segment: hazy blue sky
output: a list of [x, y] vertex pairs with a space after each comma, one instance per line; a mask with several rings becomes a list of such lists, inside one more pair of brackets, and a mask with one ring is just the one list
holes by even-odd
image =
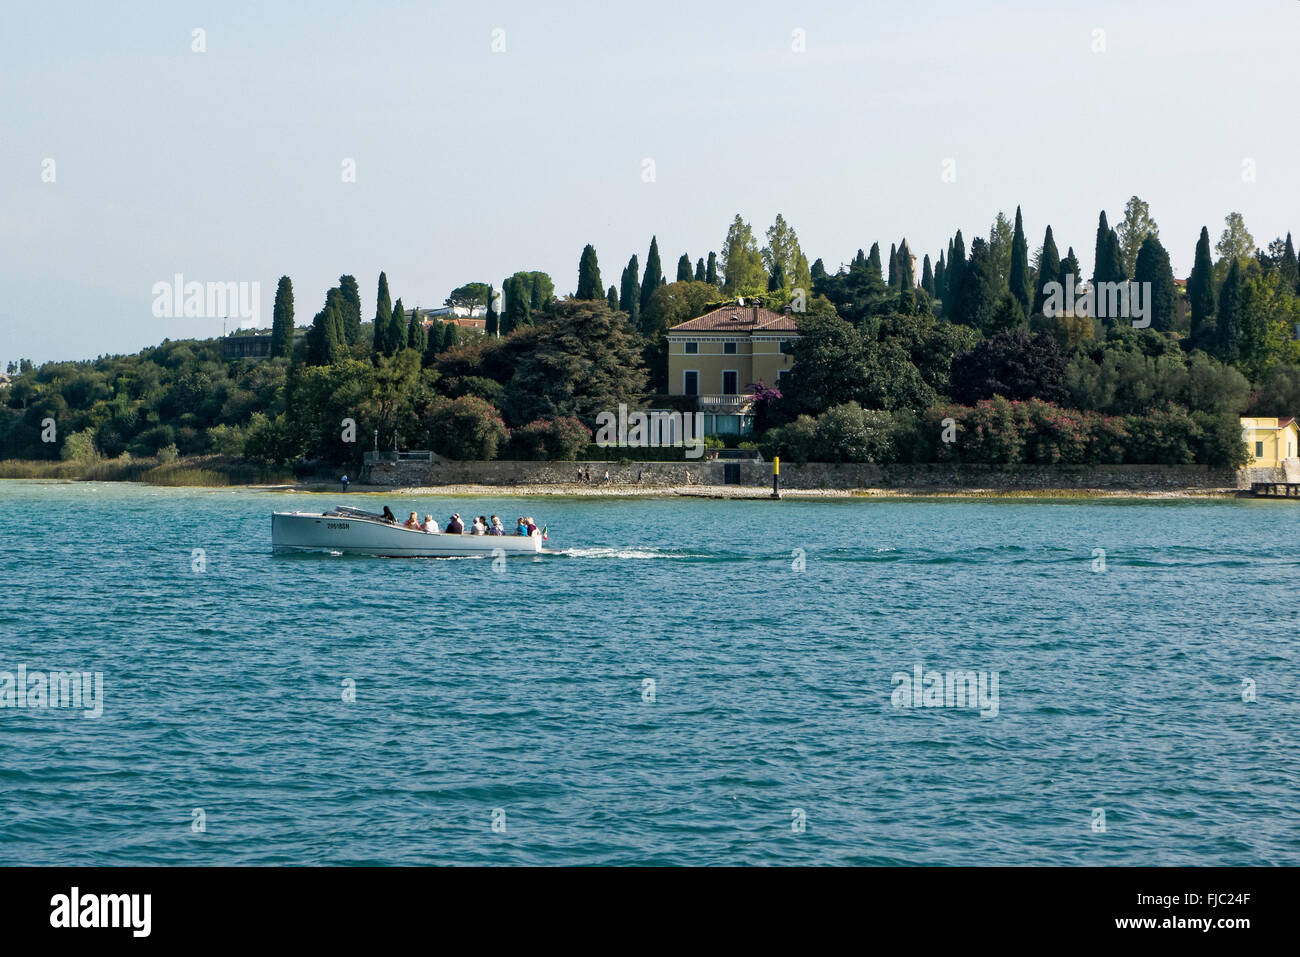
[[[914, 253], [936, 256], [954, 230], [985, 236], [996, 213], [1022, 205], [1032, 249], [1050, 221], [1062, 252], [1071, 244], [1090, 273], [1097, 212], [1105, 207], [1114, 225], [1132, 193], [1149, 201], [1179, 277], [1186, 275], [1201, 224], [1217, 239], [1227, 211], [1240, 210], [1259, 245], [1300, 224], [1300, 2], [1280, 0], [1150, 2], [850, 3], [386, 3], [6, 2], [0, 34], [0, 359], [84, 358], [222, 330], [220, 319], [154, 319], [152, 285], [179, 273], [194, 281], [261, 281], [263, 325], [268, 325], [276, 279], [292, 276], [299, 324], [308, 322], [341, 272], [358, 276], [369, 319], [380, 269], [407, 305], [438, 305], [454, 285], [537, 268], [553, 274], [558, 293], [573, 291], [582, 245], [595, 244], [607, 287], [656, 233], [670, 279], [678, 256], [720, 249], [730, 219], [739, 211], [760, 235], [779, 211], [795, 226], [806, 254], [833, 269], [861, 247], [907, 238]], [[941, 182], [943, 159], [956, 160], [956, 183]], [[193, 29], [206, 31], [206, 53], [191, 52]], [[356, 160], [356, 183], [341, 181], [344, 159]], [[505, 52], [492, 53], [493, 29], [505, 30]], [[643, 159], [654, 159], [656, 182], [642, 182]], [[41, 182], [44, 159], [55, 160], [55, 182]], [[805, 30], [806, 52], [791, 50], [794, 30]], [[1256, 181], [1243, 182], [1244, 159], [1255, 161]], [[1105, 30], [1105, 52], [1093, 52], [1095, 29]]]

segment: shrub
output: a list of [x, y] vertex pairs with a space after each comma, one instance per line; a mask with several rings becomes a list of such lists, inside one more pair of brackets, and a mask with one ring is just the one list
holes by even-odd
[[207, 433], [213, 452], [220, 455], [243, 456], [246, 436], [245, 430], [237, 426], [219, 424], [208, 428]]
[[888, 412], [864, 409], [855, 402], [849, 402], [829, 409], [817, 419], [815, 434], [816, 443], [815, 460], [830, 462], [881, 462], [891, 459], [893, 419]]
[[507, 455], [512, 458], [528, 460], [573, 461], [592, 441], [592, 432], [580, 421], [573, 417], [561, 417], [556, 419], [535, 421], [511, 431]]
[[67, 436], [61, 450], [61, 458], [66, 461], [87, 462], [92, 462], [100, 457], [94, 442], [94, 433], [90, 428], [81, 431], [72, 433]]
[[467, 395], [455, 399], [435, 398], [425, 414], [424, 425], [429, 436], [429, 447], [440, 454], [453, 459], [468, 460], [488, 460], [496, 457], [499, 448], [507, 441], [509, 434], [497, 409], [483, 399]]
[[157, 457], [161, 463], [170, 463], [175, 461], [179, 454], [177, 447], [173, 442], [159, 449], [157, 453]]
[[760, 449], [763, 456], [769, 460], [777, 456], [799, 464], [805, 463], [815, 456], [817, 444], [817, 429], [816, 420], [807, 415], [800, 415], [793, 421], [783, 426], [769, 430], [760, 440]]

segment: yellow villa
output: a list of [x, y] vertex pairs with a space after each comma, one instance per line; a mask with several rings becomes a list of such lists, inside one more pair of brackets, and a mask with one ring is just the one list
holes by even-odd
[[749, 434], [753, 425], [752, 408], [745, 388], [756, 383], [779, 387], [783, 375], [791, 369], [790, 343], [798, 337], [798, 328], [791, 314], [737, 302], [667, 329], [669, 395], [697, 396], [698, 409], [704, 416], [704, 434]]
[[1300, 449], [1300, 428], [1294, 418], [1241, 417], [1242, 436], [1251, 457], [1247, 467], [1258, 468], [1282, 468], [1286, 459], [1295, 459]]

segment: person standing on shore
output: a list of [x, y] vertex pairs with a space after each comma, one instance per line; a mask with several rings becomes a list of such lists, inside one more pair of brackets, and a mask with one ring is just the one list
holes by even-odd
[[346, 493], [348, 489], [349, 480], [348, 476], [345, 474], [341, 477], [342, 491]]

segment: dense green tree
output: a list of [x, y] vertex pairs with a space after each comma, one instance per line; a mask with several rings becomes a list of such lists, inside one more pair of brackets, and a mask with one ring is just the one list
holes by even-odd
[[705, 265], [704, 258], [700, 257], [697, 261], [694, 274], [694, 281], [701, 282], [705, 282], [707, 274]]
[[503, 282], [503, 292], [505, 303], [500, 325], [500, 334], [507, 335], [516, 329], [532, 324], [532, 281], [531, 274], [526, 272], [517, 272]]
[[766, 244], [761, 253], [763, 267], [770, 276], [780, 266], [783, 280], [778, 288], [799, 288], [810, 291], [812, 282], [806, 258], [802, 251], [795, 231], [779, 212], [773, 224], [766, 232]]
[[810, 277], [814, 284], [819, 280], [825, 278], [827, 274], [822, 258], [818, 258], [812, 265], [810, 271]]
[[1062, 288], [1063, 294], [1066, 300], [1072, 297], [1081, 280], [1081, 266], [1072, 246], [1067, 249], [1067, 255], [1061, 260], [1060, 269], [1057, 279]]
[[1117, 281], [1119, 277], [1112, 277], [1109, 272], [1110, 262], [1110, 245], [1111, 230], [1108, 224], [1106, 213], [1103, 209], [1100, 213], [1095, 242], [1094, 267], [1092, 282], [1094, 289], [1099, 282], [1108, 281]]
[[764, 271], [762, 258], [750, 225], [737, 214], [728, 230], [720, 259], [723, 272], [723, 291], [729, 295], [738, 295], [767, 288], [767, 277]]
[[409, 348], [413, 349], [422, 356], [427, 351], [428, 336], [424, 322], [418, 311], [413, 309], [408, 323], [407, 336], [407, 343]]
[[443, 340], [442, 329], [443, 323], [435, 317], [426, 331], [424, 346], [421, 357], [421, 366], [427, 368], [433, 365], [439, 353], [443, 352]]
[[1237, 359], [1239, 342], [1241, 337], [1241, 306], [1242, 288], [1241, 259], [1232, 256], [1227, 277], [1219, 292], [1217, 304], [1217, 324], [1215, 342], [1217, 354], [1225, 361], [1231, 362]]
[[662, 283], [662, 269], [659, 250], [657, 243], [657, 236], [653, 236], [649, 249], [646, 267], [640, 291], [640, 306], [643, 313], [651, 296]]
[[539, 419], [573, 416], [590, 423], [600, 411], [616, 410], [621, 402], [635, 407], [646, 393], [646, 375], [640, 356], [640, 344], [624, 319], [602, 299], [593, 301], [571, 300], [557, 302], [547, 320], [537, 327], [532, 348], [519, 357], [507, 386], [504, 406], [512, 421], [521, 425]]
[[392, 355], [398, 348], [399, 343], [391, 339], [392, 329], [392, 303], [386, 273], [381, 271], [378, 282], [377, 302], [373, 334], [373, 348], [376, 355]]
[[786, 288], [787, 283], [783, 268], [779, 262], [775, 264], [774, 269], [769, 278], [767, 288], [769, 292], [778, 292]]
[[899, 294], [898, 299], [898, 310], [906, 315], [915, 312], [917, 300], [913, 258], [905, 237], [901, 242], [896, 254], [897, 289]]
[[400, 296], [394, 306], [392, 317], [393, 330], [390, 334], [397, 343], [397, 350], [408, 348], [409, 344], [410, 329], [406, 314]]
[[1230, 261], [1234, 260], [1244, 262], [1255, 255], [1255, 241], [1246, 227], [1242, 215], [1234, 211], [1225, 216], [1225, 228], [1215, 248], [1222, 261]]
[[1300, 268], [1292, 241], [1291, 233], [1287, 232], [1283, 250], [1279, 265], [1284, 289], [1300, 294]]
[[1004, 287], [1008, 287], [1011, 264], [1012, 245], [1014, 237], [1013, 223], [999, 210], [991, 227], [988, 242], [989, 250], [996, 267], [1000, 284]]
[[[1059, 404], [1069, 398], [1065, 388], [1066, 358], [1052, 336], [1044, 334], [1033, 335], [1024, 330], [1008, 330], [980, 342], [968, 353], [954, 357], [952, 365], [952, 395], [956, 401], [968, 405], [999, 395], [1011, 400], [1038, 399]], [[983, 241], [977, 238], [972, 245], [972, 254]]]
[[294, 311], [292, 283], [288, 276], [282, 276], [279, 280], [274, 301], [272, 331], [270, 350], [271, 356], [291, 358], [293, 354], [294, 332]]
[[934, 297], [942, 302], [947, 297], [948, 285], [948, 273], [947, 262], [945, 258], [945, 252], [941, 251], [935, 268], [934, 277]]
[[612, 285], [608, 287], [606, 298], [611, 310], [615, 311], [619, 311], [619, 300], [618, 289]]
[[1169, 255], [1153, 231], [1144, 239], [1135, 261], [1134, 281], [1142, 288], [1147, 288], [1143, 284], [1150, 283], [1150, 298], [1147, 304], [1151, 311], [1150, 316], [1151, 328], [1161, 332], [1172, 331], [1176, 317], [1176, 288]]
[[354, 344], [360, 339], [362, 306], [361, 296], [356, 278], [352, 275], [344, 274], [339, 278], [339, 287], [341, 291], [344, 308], [343, 317], [346, 342], [349, 346]]
[[691, 264], [688, 254], [683, 253], [678, 262], [676, 281], [693, 281], [693, 276]]
[[883, 278], [884, 275], [882, 265], [879, 243], [873, 243], [871, 247], [865, 263], [867, 269], [871, 270], [877, 276]]
[[708, 284], [716, 286], [719, 284], [719, 280], [717, 266], [717, 257], [715, 252], [710, 251], [707, 259], [705, 280]]
[[1008, 275], [1009, 291], [1020, 305], [1023, 314], [1028, 315], [1033, 301], [1028, 262], [1028, 247], [1024, 232], [1020, 205], [1017, 206], [1010, 252], [1010, 263]]
[[485, 319], [485, 332], [487, 336], [496, 337], [500, 331], [500, 317], [497, 311], [498, 298], [493, 287], [488, 284], [488, 290]]
[[588, 300], [602, 298], [604, 294], [596, 252], [592, 245], [588, 244], [583, 249], [580, 260], [578, 283], [575, 298]]
[[953, 320], [988, 333], [996, 327], [995, 317], [1000, 303], [1002, 286], [998, 273], [998, 264], [988, 243], [978, 236], [972, 243], [970, 259], [962, 274], [962, 283], [959, 304], [960, 312], [954, 314]]
[[1189, 343], [1192, 347], [1211, 348], [1213, 335], [1211, 323], [1216, 306], [1214, 267], [1211, 257], [1208, 229], [1203, 226], [1195, 251], [1194, 264], [1187, 283], [1187, 291], [1190, 313]]
[[935, 279], [930, 258], [927, 252], [923, 258], [923, 264], [921, 282], [921, 288], [933, 299], [936, 294]]
[[897, 247], [891, 243], [888, 268], [887, 283], [888, 288], [892, 291], [896, 291], [900, 288], [899, 283], [899, 273], [897, 260], [898, 254]]
[[1048, 295], [1047, 287], [1053, 283], [1059, 282], [1061, 260], [1054, 239], [1052, 228], [1049, 224], [1045, 232], [1044, 241], [1040, 251], [1038, 277], [1034, 284], [1034, 295], [1030, 308], [1030, 315], [1041, 315]]
[[949, 253], [946, 283], [947, 296], [944, 302], [944, 315], [953, 321], [960, 322], [960, 318], [966, 310], [962, 300], [964, 295], [965, 275], [968, 268], [964, 241], [961, 230], [956, 231]]
[[651, 341], [658, 341], [664, 332], [673, 326], [704, 314], [708, 305], [716, 299], [717, 291], [709, 285], [687, 281], [672, 283], [658, 288], [641, 314], [641, 334]]
[[1126, 203], [1124, 219], [1116, 229], [1125, 276], [1134, 276], [1138, 254], [1145, 239], [1149, 237], [1159, 238], [1159, 227], [1150, 215], [1149, 205], [1134, 194]]
[[638, 257], [634, 254], [630, 259], [622, 274], [619, 305], [620, 310], [628, 315], [632, 328], [639, 328], [640, 304], [640, 285]]

